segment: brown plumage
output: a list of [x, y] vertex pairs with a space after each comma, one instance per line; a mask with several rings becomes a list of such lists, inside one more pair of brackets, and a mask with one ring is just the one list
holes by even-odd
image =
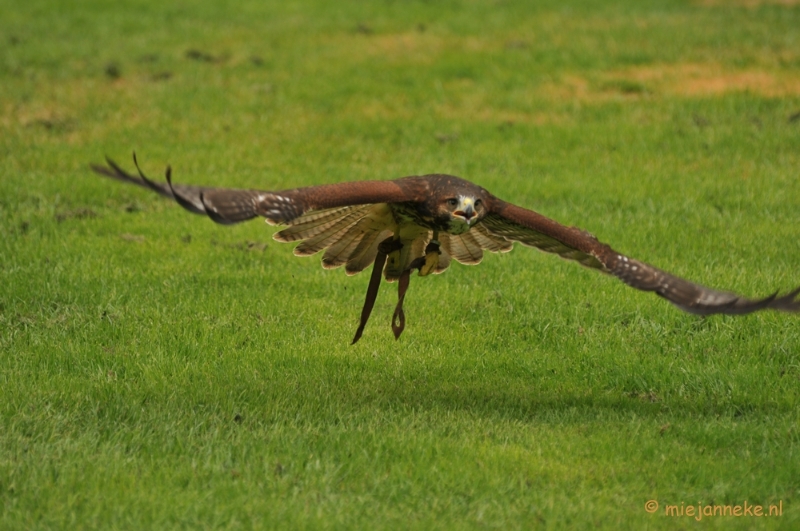
[[139, 170], [138, 177], [128, 173], [108, 158], [108, 166], [92, 165], [93, 170], [102, 175], [148, 188], [164, 196], [173, 198], [192, 213], [208, 215], [216, 223], [231, 224], [262, 216], [270, 223], [286, 226], [273, 236], [280, 242], [300, 242], [293, 252], [300, 257], [323, 252], [322, 263], [325, 268], [344, 267], [348, 275], [357, 274], [373, 263], [375, 267], [355, 342], [359, 339], [370, 313], [382, 274], [390, 282], [399, 281], [400, 299], [393, 320], [394, 336], [399, 337], [405, 323], [402, 303], [411, 270], [420, 269], [420, 275], [444, 272], [453, 259], [464, 264], [479, 264], [485, 252], [509, 252], [515, 241], [562, 257], [615, 276], [635, 289], [654, 292], [685, 311], [696, 314], [745, 314], [764, 309], [800, 312], [800, 287], [780, 297], [777, 293], [755, 300], [701, 286], [619, 253], [587, 232], [560, 224], [537, 213], [503, 201], [471, 182], [449, 175], [431, 175], [407, 177], [389, 181], [366, 181], [314, 186], [280, 191], [247, 190], [180, 185], [171, 183], [171, 171], [167, 167], [165, 183], [154, 183]]

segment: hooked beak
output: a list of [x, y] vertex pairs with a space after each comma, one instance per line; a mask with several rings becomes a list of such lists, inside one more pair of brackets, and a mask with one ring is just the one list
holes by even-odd
[[461, 218], [469, 225], [474, 221], [476, 214], [474, 207], [474, 200], [469, 197], [459, 197], [459, 204], [457, 208], [453, 213], [454, 216]]

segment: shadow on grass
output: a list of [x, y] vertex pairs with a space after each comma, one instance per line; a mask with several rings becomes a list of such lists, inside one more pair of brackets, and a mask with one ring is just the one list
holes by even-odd
[[334, 394], [327, 396], [328, 406], [338, 410], [359, 409], [367, 411], [434, 411], [464, 414], [488, 419], [524, 422], [568, 423], [601, 420], [640, 418], [653, 419], [676, 413], [683, 417], [718, 417], [737, 418], [753, 415], [759, 416], [791, 413], [791, 408], [774, 403], [739, 403], [732, 401], [703, 399], [696, 401], [685, 399], [664, 401], [639, 394], [617, 390], [599, 391], [593, 388], [566, 391], [526, 389], [522, 386], [488, 388], [483, 385], [447, 385], [449, 386], [398, 388], [344, 393], [340, 390]]
[[[260, 380], [257, 376], [227, 382], [219, 381], [214, 385], [228, 396], [237, 395], [237, 406], [256, 411], [264, 404], [279, 404], [282, 415], [295, 414], [322, 422], [341, 416], [386, 415], [413, 413], [433, 413], [437, 416], [448, 415], [526, 423], [580, 423], [597, 420], [662, 419], [666, 416], [742, 419], [796, 414], [791, 397], [778, 394], [770, 401], [744, 395], [735, 398], [718, 389], [698, 387], [689, 392], [680, 385], [645, 391], [636, 390], [624, 383], [615, 385], [606, 380], [587, 384], [585, 375], [549, 376], [527, 374], [511, 376], [491, 367], [463, 369], [449, 366], [419, 370], [416, 366], [387, 375], [386, 366], [327, 358], [325, 362], [305, 372], [291, 370], [283, 380], [279, 371], [272, 370], [272, 378]], [[220, 398], [206, 395], [202, 400], [208, 403]]]

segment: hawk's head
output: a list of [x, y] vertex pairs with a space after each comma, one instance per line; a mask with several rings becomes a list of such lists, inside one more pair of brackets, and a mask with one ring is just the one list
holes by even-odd
[[485, 200], [488, 193], [479, 186], [459, 178], [447, 175], [438, 175], [431, 179], [432, 188], [428, 206], [435, 219], [444, 231], [453, 234], [462, 234], [468, 231], [480, 220], [485, 216], [486, 212]]
[[449, 217], [446, 232], [453, 234], [461, 234], [468, 231], [478, 220], [482, 218], [485, 212], [482, 198], [471, 195], [462, 195], [460, 194], [453, 197], [448, 197], [440, 207], [440, 212]]

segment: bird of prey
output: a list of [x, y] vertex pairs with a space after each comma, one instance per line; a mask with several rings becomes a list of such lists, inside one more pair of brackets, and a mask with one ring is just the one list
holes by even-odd
[[359, 325], [352, 343], [360, 339], [374, 304], [382, 276], [389, 282], [398, 282], [398, 302], [392, 318], [394, 337], [399, 338], [405, 326], [403, 303], [411, 272], [418, 269], [420, 277], [445, 271], [453, 259], [463, 264], [479, 264], [484, 252], [509, 252], [515, 242], [547, 252], [614, 276], [633, 288], [654, 292], [684, 311], [700, 315], [721, 314], [745, 314], [766, 309], [800, 312], [800, 287], [782, 296], [777, 293], [755, 300], [699, 285], [617, 252], [584, 230], [566, 226], [537, 213], [499, 199], [480, 186], [455, 176], [440, 174], [405, 177], [388, 181], [366, 181], [312, 186], [279, 191], [219, 188], [172, 184], [170, 166], [166, 170], [166, 183], [157, 183], [146, 177], [133, 154], [138, 176], [128, 173], [107, 157], [107, 166], [91, 165], [94, 171], [107, 177], [145, 187], [174, 200], [191, 212], [204, 215], [221, 224], [233, 224], [261, 216], [270, 224], [285, 226], [273, 236], [279, 242], [299, 242], [293, 253], [300, 257], [324, 251], [321, 264], [326, 270], [344, 266], [347, 275], [354, 275], [374, 265]]

